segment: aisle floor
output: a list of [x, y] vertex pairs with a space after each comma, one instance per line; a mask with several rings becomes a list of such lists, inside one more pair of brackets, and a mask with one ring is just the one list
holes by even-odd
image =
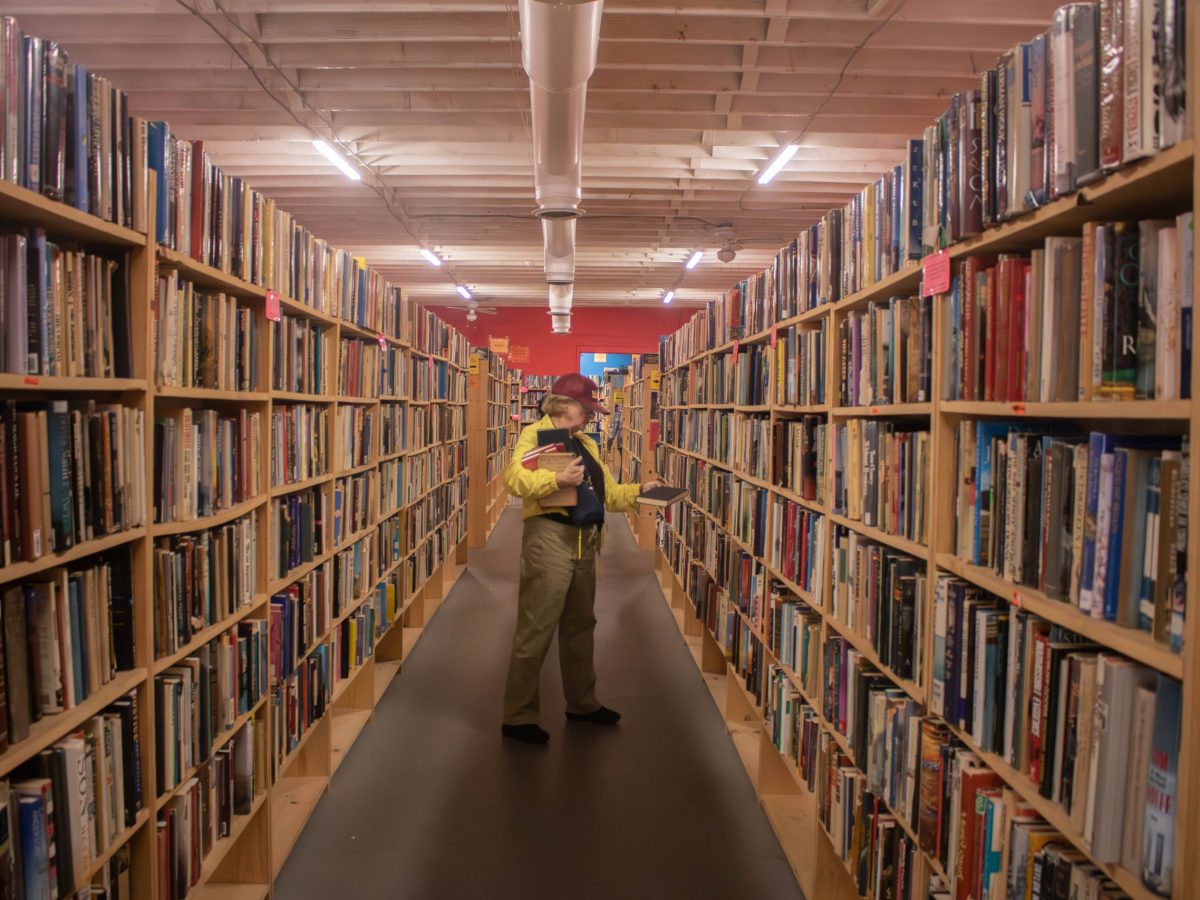
[[504, 679], [514, 623], [521, 523], [518, 509], [509, 508], [484, 549], [472, 551], [470, 562], [337, 773], [280, 876], [274, 895], [282, 900], [342, 898], [659, 898], [784, 900], [803, 897], [717, 711], [662, 597], [649, 554], [637, 552], [625, 517], [610, 514], [597, 595], [597, 666], [599, 699], [624, 715], [614, 730], [565, 721], [556, 646], [542, 671], [542, 725], [553, 735], [547, 747], [530, 747], [501, 739], [499, 729]]

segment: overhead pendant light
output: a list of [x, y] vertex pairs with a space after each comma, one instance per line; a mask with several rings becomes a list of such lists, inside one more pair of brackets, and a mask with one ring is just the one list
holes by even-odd
[[669, 290], [663, 295], [662, 299], [662, 303], [666, 305], [671, 303], [675, 296], [675, 290]]
[[461, 285], [457, 285], [456, 288], [457, 291], [462, 298], [468, 300], [472, 299], [472, 296], [470, 292], [465, 286]]
[[687, 270], [691, 270], [695, 268], [704, 256], [704, 251], [700, 250], [696, 250], [691, 256], [687, 262], [685, 267]]
[[324, 140], [316, 139], [311, 142], [316, 149], [348, 178], [354, 181], [361, 181], [361, 174], [340, 154]]
[[431, 266], [438, 267], [442, 266], [442, 261], [436, 254], [429, 250], [422, 247], [419, 251], [422, 256]]
[[770, 182], [795, 155], [800, 147], [795, 143], [789, 144], [782, 148], [768, 166], [758, 178], [758, 184], [764, 185]]

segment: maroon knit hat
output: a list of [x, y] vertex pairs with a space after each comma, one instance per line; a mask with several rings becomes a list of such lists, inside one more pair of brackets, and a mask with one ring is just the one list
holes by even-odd
[[550, 393], [567, 397], [573, 399], [595, 412], [606, 415], [610, 412], [593, 396], [598, 387], [592, 380], [579, 373], [571, 373], [559, 377], [550, 388]]

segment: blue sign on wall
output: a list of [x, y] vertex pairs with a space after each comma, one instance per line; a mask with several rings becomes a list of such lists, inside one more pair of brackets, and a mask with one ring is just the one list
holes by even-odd
[[[631, 365], [633, 354], [593, 353], [582, 353], [580, 357], [580, 373], [598, 382], [606, 368], [617, 368]], [[595, 360], [597, 355], [602, 357], [601, 361]]]

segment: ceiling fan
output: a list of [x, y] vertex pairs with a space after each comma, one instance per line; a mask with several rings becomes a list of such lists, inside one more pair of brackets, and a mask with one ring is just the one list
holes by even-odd
[[467, 313], [466, 318], [468, 322], [472, 322], [476, 321], [479, 314], [488, 315], [497, 315], [497, 309], [493, 307], [481, 306], [476, 301], [470, 301], [467, 306]]

